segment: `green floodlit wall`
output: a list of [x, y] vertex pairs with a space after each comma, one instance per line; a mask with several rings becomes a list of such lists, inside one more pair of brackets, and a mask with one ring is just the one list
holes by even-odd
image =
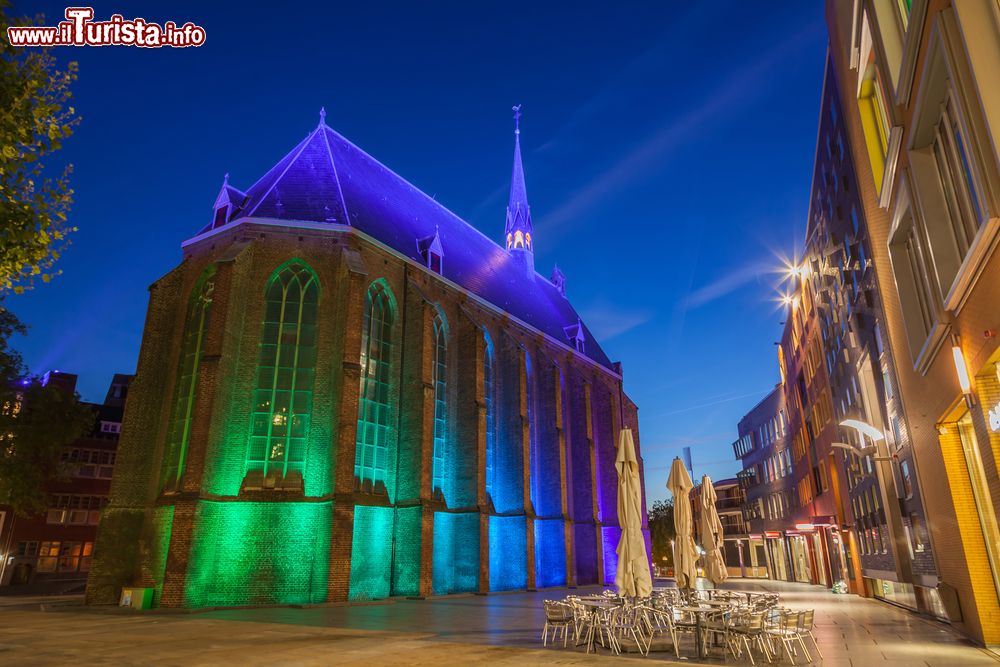
[[354, 513], [349, 600], [367, 600], [388, 597], [390, 592], [392, 566], [393, 508], [384, 507], [356, 506]]
[[332, 507], [330, 503], [276, 502], [255, 503], [200, 501], [197, 509], [185, 595], [186, 604], [190, 606], [226, 606], [250, 604], [302, 604], [325, 602], [327, 595]]
[[391, 595], [419, 595], [421, 527], [421, 507], [395, 509], [387, 507], [356, 506], [354, 514], [349, 600], [368, 600], [385, 598]]
[[155, 584], [153, 605], [158, 606], [162, 593], [167, 559], [171, 535], [174, 512], [174, 506], [166, 506], [153, 509], [150, 524], [151, 534], [148, 540], [148, 565], [150, 572], [150, 577]]
[[432, 569], [433, 583], [432, 588], [435, 595], [462, 592], [478, 591], [479, 556], [479, 513], [457, 513], [437, 512], [434, 516], [433, 564]]

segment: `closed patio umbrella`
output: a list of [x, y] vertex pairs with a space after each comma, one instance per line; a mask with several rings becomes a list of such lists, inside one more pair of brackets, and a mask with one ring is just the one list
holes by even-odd
[[622, 429], [616, 460], [616, 467], [618, 475], [618, 516], [621, 529], [621, 537], [617, 548], [618, 560], [615, 581], [619, 594], [631, 597], [648, 597], [652, 591], [652, 583], [650, 575], [650, 564], [642, 531], [642, 496], [638, 464], [631, 429]]
[[705, 552], [705, 575], [714, 585], [718, 585], [727, 579], [728, 575], [722, 552], [723, 542], [723, 527], [716, 508], [717, 496], [709, 476], [705, 475], [702, 480], [701, 493], [701, 501], [702, 509], [700, 519], [700, 529], [702, 541], [702, 546]]
[[672, 464], [667, 486], [674, 498], [674, 509], [675, 537], [673, 551], [675, 576], [678, 588], [686, 589], [694, 588], [697, 574], [695, 564], [697, 554], [692, 532], [693, 527], [692, 512], [689, 495], [693, 485], [689, 474], [680, 458], [676, 456]]

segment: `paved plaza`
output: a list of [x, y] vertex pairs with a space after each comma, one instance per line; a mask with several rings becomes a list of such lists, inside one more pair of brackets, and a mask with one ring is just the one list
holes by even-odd
[[[137, 612], [82, 607], [78, 598], [46, 599], [0, 598], [0, 664], [65, 665], [389, 665], [605, 665], [646, 660], [674, 662], [673, 653], [652, 653], [649, 657], [589, 655], [575, 649], [541, 648], [538, 636], [542, 623], [541, 600], [565, 596], [565, 589], [532, 593], [456, 596], [426, 600], [400, 600], [362, 605], [220, 610], [192, 613], [171, 611]], [[817, 586], [732, 579], [725, 588], [778, 591], [787, 607], [816, 609], [816, 635], [825, 659], [812, 663], [830, 666], [928, 667], [997, 666], [1000, 660], [957, 636], [946, 626], [882, 603], [849, 595], [835, 595]]]

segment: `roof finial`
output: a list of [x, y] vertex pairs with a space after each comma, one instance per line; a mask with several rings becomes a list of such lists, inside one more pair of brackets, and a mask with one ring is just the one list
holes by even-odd
[[519, 104], [512, 107], [514, 113], [515, 127], [515, 134], [519, 134], [519, 120], [522, 114], [521, 110], [522, 106]]
[[229, 179], [229, 174], [227, 171], [224, 176], [224, 185], [228, 185]]
[[325, 125], [325, 121], [326, 115], [325, 106], [321, 107], [320, 114], [319, 112], [320, 120], [319, 125], [321, 126]]

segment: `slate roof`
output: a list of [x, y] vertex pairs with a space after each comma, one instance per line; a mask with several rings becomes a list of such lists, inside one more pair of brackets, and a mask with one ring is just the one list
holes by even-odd
[[[528, 269], [524, 260], [513, 255], [326, 125], [322, 123], [248, 190], [243, 201], [235, 204], [229, 222], [249, 217], [279, 219], [293, 225], [295, 221], [348, 224], [422, 265], [418, 242], [438, 234], [443, 250], [442, 276], [560, 342], [573, 347], [565, 329], [581, 322], [572, 305], [549, 280]], [[584, 324], [584, 355], [614, 372], [614, 366]], [[226, 192], [235, 200], [243, 192]], [[210, 223], [198, 235], [212, 230]]]

